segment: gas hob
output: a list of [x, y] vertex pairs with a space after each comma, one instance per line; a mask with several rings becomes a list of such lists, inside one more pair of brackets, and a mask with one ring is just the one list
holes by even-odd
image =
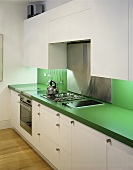
[[85, 99], [87, 98], [81, 95], [70, 92], [64, 92], [54, 95], [48, 95], [44, 94], [40, 95], [41, 97], [57, 102], [62, 102], [67, 101], [80, 100]]

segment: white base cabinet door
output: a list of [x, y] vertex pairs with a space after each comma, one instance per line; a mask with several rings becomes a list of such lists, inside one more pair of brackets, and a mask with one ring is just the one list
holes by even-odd
[[60, 123], [60, 143], [59, 141], [60, 145], [61, 149], [62, 148], [70, 154], [71, 154], [71, 128], [66, 125], [62, 123]]
[[133, 148], [130, 147], [118, 141], [116, 141], [116, 140], [109, 137], [107, 139], [108, 143], [107, 144], [107, 169], [110, 170], [133, 170]]
[[91, 75], [95, 76], [120, 79], [127, 80], [128, 80], [128, 0], [93, 0], [92, 13], [92, 24], [93, 32], [92, 30], [91, 49]]
[[34, 101], [33, 102], [33, 137], [34, 145], [38, 150], [41, 154], [42, 154], [59, 170], [71, 170], [71, 132], [70, 121], [71, 119], [61, 115], [61, 114], [56, 111], [45, 106]]
[[49, 140], [49, 161], [59, 170], [60, 162], [60, 150], [59, 146], [52, 141], [53, 140]]
[[71, 154], [67, 152], [62, 149], [60, 151], [60, 165], [59, 170], [71, 170]]
[[[46, 136], [49, 130], [49, 120], [48, 107], [45, 106], [44, 105], [42, 110], [42, 105], [41, 105], [38, 103], [33, 101], [32, 113], [33, 121], [33, 134], [34, 144], [37, 149], [42, 152], [43, 152], [44, 146], [43, 148], [43, 149], [42, 149], [40, 144], [43, 139], [43, 135], [45, 135]], [[44, 138], [45, 140], [45, 137]]]
[[11, 117], [11, 123], [12, 127], [13, 127], [19, 131], [20, 123], [20, 105], [19, 101], [20, 103], [20, 98], [19, 93], [15, 92], [16, 91], [11, 90], [11, 102], [12, 110], [11, 114], [12, 112]]
[[81, 123], [74, 121], [74, 125], [72, 127], [72, 170], [106, 170], [106, 137], [105, 135], [86, 126], [81, 124]]

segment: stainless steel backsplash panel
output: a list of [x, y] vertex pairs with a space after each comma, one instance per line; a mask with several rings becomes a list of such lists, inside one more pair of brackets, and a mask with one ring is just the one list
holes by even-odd
[[112, 102], [111, 97], [111, 79], [108, 78], [96, 77], [91, 76], [90, 84], [88, 85], [88, 89], [86, 89], [85, 93], [83, 92], [84, 93], [80, 92], [83, 94], [94, 98], [99, 99], [103, 101], [111, 103]]
[[91, 71], [90, 73], [91, 68], [90, 59], [91, 59], [90, 54], [91, 44], [90, 42], [86, 43], [82, 42], [80, 43], [72, 43], [67, 45], [67, 68], [68, 68], [67, 73], [67, 88], [70, 92], [71, 91], [81, 94], [107, 102], [111, 103], [111, 79], [107, 78], [97, 77], [91, 76]]

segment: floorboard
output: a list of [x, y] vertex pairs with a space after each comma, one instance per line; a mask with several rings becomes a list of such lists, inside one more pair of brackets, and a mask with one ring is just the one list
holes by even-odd
[[0, 130], [0, 170], [39, 170], [54, 170], [35, 152], [17, 133], [12, 129], [3, 129], [5, 130]]

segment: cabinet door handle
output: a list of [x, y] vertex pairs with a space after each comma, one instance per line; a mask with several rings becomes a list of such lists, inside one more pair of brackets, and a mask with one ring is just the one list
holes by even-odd
[[38, 107], [40, 107], [40, 104], [38, 104]]
[[38, 133], [36, 134], [39, 136], [42, 134]]
[[72, 122], [70, 123], [74, 125], [74, 121], [70, 121]]
[[40, 116], [40, 113], [37, 114]]
[[58, 148], [56, 148], [56, 151], [60, 151], [60, 149]]
[[57, 124], [55, 125], [59, 127], [60, 125], [61, 124]]
[[57, 112], [56, 116], [60, 117], [60, 114], [58, 113]]
[[111, 144], [111, 142], [112, 144], [111, 139], [107, 139], [106, 142]]

